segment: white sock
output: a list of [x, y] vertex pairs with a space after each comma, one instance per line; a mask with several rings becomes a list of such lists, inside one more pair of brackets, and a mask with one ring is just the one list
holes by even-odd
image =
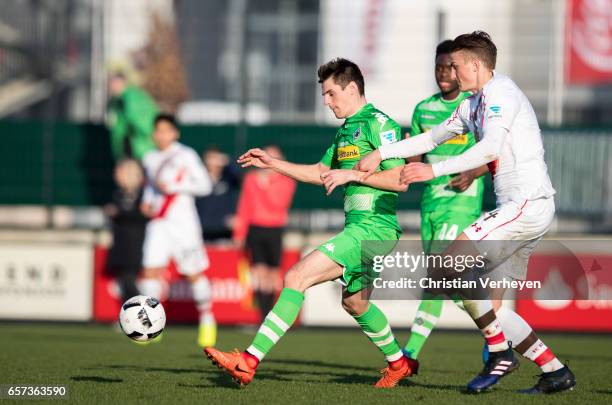
[[192, 287], [193, 297], [199, 312], [200, 312], [200, 324], [204, 325], [205, 324], [212, 325], [216, 323], [214, 316], [211, 310], [212, 304], [211, 306], [212, 293], [209, 280], [205, 277], [201, 275], [196, 282], [192, 283]]
[[161, 301], [163, 288], [161, 281], [157, 278], [145, 278], [141, 279], [137, 282], [138, 288], [142, 295], [150, 296], [157, 299]]
[[533, 331], [527, 322], [515, 312], [505, 307], [500, 307], [496, 313], [497, 317], [501, 324], [505, 335], [508, 341], [512, 342], [513, 347], [515, 347], [526, 339]]

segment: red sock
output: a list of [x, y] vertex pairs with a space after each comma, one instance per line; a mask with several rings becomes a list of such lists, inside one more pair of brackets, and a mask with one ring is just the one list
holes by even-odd
[[388, 362], [389, 366], [392, 370], [397, 370], [404, 366], [404, 363], [407, 361], [405, 357], [403, 356], [397, 360], [390, 362]]
[[259, 363], [260, 362], [258, 358], [244, 350], [241, 354], [242, 357], [246, 362], [248, 366], [254, 369], [256, 369]]

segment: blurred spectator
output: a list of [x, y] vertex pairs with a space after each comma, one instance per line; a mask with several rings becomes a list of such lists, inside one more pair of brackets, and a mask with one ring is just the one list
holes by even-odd
[[207, 149], [203, 155], [203, 160], [210, 177], [212, 184], [212, 190], [211, 194], [197, 199], [196, 202], [205, 240], [232, 239], [232, 228], [240, 186], [242, 173], [236, 163], [231, 162], [228, 156], [220, 151], [218, 148], [213, 146]]
[[145, 153], [155, 149], [151, 136], [153, 131], [154, 121], [158, 111], [155, 101], [143, 90], [133, 85], [128, 84], [126, 77], [121, 73], [115, 73], [109, 77], [109, 91], [110, 97], [108, 105], [108, 125], [110, 132], [111, 147], [113, 156], [116, 161], [126, 158], [131, 158], [141, 161]]
[[[279, 279], [279, 269], [282, 252], [282, 238], [284, 229], [287, 223], [288, 213], [296, 187], [296, 182], [288, 177], [267, 169], [255, 169], [246, 175], [239, 201], [234, 230], [234, 239], [239, 246], [246, 248], [251, 260], [251, 273], [253, 281], [253, 289], [262, 317], [266, 315], [272, 309]], [[276, 146], [272, 145], [264, 148], [270, 155], [277, 158], [283, 158], [281, 150]]]
[[139, 294], [136, 284], [136, 279], [141, 268], [145, 227], [148, 220], [140, 211], [144, 178], [143, 171], [138, 162], [132, 159], [123, 159], [116, 165], [114, 173], [115, 181], [118, 187], [113, 194], [112, 202], [105, 206], [105, 212], [112, 221], [113, 244], [109, 252], [107, 263], [107, 268], [116, 278], [120, 288], [123, 302], [131, 297]]

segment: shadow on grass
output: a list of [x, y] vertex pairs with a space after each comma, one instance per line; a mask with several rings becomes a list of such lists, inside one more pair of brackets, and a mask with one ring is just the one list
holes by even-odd
[[113, 378], [109, 378], [97, 376], [73, 376], [69, 378], [74, 381], [83, 381], [101, 383], [118, 383], [123, 382], [123, 379]]

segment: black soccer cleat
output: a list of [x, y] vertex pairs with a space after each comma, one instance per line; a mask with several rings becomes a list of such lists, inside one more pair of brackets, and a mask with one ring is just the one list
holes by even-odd
[[500, 379], [515, 370], [519, 368], [519, 362], [514, 355], [512, 348], [507, 349], [507, 350], [499, 352], [490, 352], [489, 357], [482, 370], [477, 376], [468, 383], [467, 388], [467, 393], [480, 393], [488, 390], [494, 386]]
[[573, 390], [576, 384], [576, 378], [567, 365], [560, 369], [552, 372], [550, 372], [541, 374], [539, 379], [535, 386], [529, 389], [519, 391], [520, 393], [527, 394], [547, 394], [560, 392], [568, 390]]

